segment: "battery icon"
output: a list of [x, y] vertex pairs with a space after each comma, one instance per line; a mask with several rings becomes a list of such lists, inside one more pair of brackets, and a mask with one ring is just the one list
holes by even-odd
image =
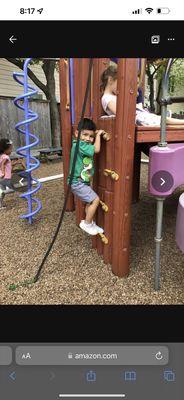
[[160, 14], [168, 14], [170, 11], [170, 9], [166, 7], [161, 7], [163, 8], [157, 8], [157, 13]]

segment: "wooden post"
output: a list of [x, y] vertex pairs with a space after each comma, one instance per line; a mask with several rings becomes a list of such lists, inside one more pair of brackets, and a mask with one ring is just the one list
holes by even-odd
[[[70, 153], [72, 140], [72, 136], [71, 113], [70, 106], [68, 103], [69, 91], [68, 93], [69, 85], [69, 68], [68, 59], [61, 58], [59, 64], [60, 89], [60, 107], [62, 138], [63, 161], [64, 179], [64, 191], [66, 196], [67, 188], [67, 178], [69, 170], [70, 157]], [[74, 198], [72, 193], [70, 193], [68, 198], [66, 210], [69, 211], [74, 211]]]
[[133, 192], [132, 199], [133, 203], [135, 203], [139, 201], [140, 183], [141, 164], [141, 146], [139, 143], [135, 143], [134, 159], [134, 163], [133, 182]]
[[134, 148], [135, 134], [135, 117], [137, 90], [137, 59], [120, 59], [118, 63], [118, 91], [115, 136], [115, 149], [114, 170], [119, 174], [120, 178], [117, 182], [114, 183], [113, 216], [113, 229], [112, 242], [113, 246], [112, 263], [112, 272], [120, 277], [128, 275], [129, 271], [129, 256], [130, 244], [131, 222], [132, 187], [133, 175]]

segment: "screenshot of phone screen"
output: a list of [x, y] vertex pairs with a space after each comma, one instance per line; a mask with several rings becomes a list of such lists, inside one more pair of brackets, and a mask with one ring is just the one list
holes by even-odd
[[[81, 0], [63, 5], [31, 2], [24, 4], [3, 4], [0, 16], [0, 242], [1, 249], [0, 266], [0, 396], [3, 400], [25, 400], [84, 399], [93, 398], [139, 400], [183, 400], [183, 390], [184, 350], [182, 331], [184, 292], [184, 171], [184, 55], [182, 38], [184, 9], [176, 4], [136, 5], [133, 1], [129, 4], [95, 3], [87, 4]], [[108, 328], [102, 327], [104, 315], [108, 316]], [[116, 310], [122, 314], [114, 326]], [[67, 328], [62, 319], [62, 312], [66, 312]], [[67, 319], [68, 306], [74, 317]], [[47, 324], [41, 322], [43, 315], [47, 317]], [[96, 313], [91, 324], [90, 312]]]

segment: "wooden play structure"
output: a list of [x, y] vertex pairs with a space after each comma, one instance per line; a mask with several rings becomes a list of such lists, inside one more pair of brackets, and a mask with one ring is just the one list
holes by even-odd
[[[93, 62], [93, 71], [91, 79], [91, 89], [86, 110], [85, 116], [93, 119], [99, 129], [103, 129], [111, 134], [111, 141], [102, 140], [101, 152], [95, 156], [95, 173], [93, 185], [101, 200], [101, 205], [98, 209], [96, 222], [104, 228], [104, 235], [92, 237], [92, 246], [97, 249], [98, 254], [102, 256], [105, 263], [110, 263], [114, 274], [120, 277], [128, 275], [129, 271], [130, 240], [131, 228], [131, 209], [132, 201], [137, 201], [139, 196], [140, 171], [142, 146], [146, 143], [153, 144], [159, 141], [160, 133], [160, 127], [135, 127], [135, 119], [137, 88], [137, 75], [139, 66], [138, 59], [118, 59], [118, 84], [117, 113], [115, 117], [105, 116], [101, 106], [100, 77], [103, 71], [108, 66], [110, 58], [95, 58]], [[71, 76], [69, 76], [69, 59], [60, 59], [61, 114], [62, 139], [65, 193], [67, 185], [66, 181], [68, 173], [72, 134], [76, 128], [80, 118], [86, 85], [89, 63], [89, 59], [85, 58], [75, 59], [73, 61], [73, 80], [74, 88], [72, 96], [70, 88]], [[84, 206], [70, 194], [67, 206], [68, 211], [76, 210], [77, 225], [84, 216]], [[184, 131], [179, 127], [167, 128], [167, 142], [184, 142]], [[72, 124], [72, 105], [75, 118]], [[146, 60], [142, 60], [142, 67]]]

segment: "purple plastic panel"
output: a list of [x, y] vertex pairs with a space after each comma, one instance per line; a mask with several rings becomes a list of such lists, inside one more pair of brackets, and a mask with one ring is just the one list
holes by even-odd
[[176, 188], [184, 184], [184, 143], [177, 143], [173, 144], [169, 144], [165, 147], [154, 146], [150, 149], [149, 172], [149, 190], [150, 194], [157, 196], [168, 196], [172, 194]]
[[184, 252], [184, 193], [180, 195], [177, 212], [176, 227], [176, 238], [175, 236], [176, 242], [181, 251]]

